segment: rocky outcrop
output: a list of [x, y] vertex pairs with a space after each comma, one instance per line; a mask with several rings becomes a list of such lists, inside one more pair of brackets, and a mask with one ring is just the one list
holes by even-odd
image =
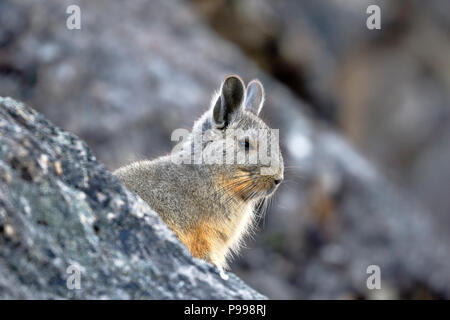
[[0, 299], [41, 299], [56, 298], [123, 299], [259, 299], [264, 298], [233, 275], [226, 281], [221, 278], [213, 266], [193, 258], [162, 221], [145, 203], [126, 190], [116, 178], [97, 161], [88, 147], [74, 135], [57, 128], [35, 111], [12, 99], [0, 97]]

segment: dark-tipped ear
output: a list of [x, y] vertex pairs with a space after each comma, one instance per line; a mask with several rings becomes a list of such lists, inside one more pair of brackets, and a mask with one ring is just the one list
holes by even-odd
[[245, 87], [243, 82], [239, 76], [235, 75], [231, 75], [226, 78], [223, 82], [221, 88], [220, 95], [215, 104], [213, 108], [213, 121], [216, 127], [220, 129], [224, 128], [228, 125], [231, 120], [231, 117], [235, 112], [239, 112], [245, 97]]
[[262, 85], [260, 81], [255, 79], [250, 82], [247, 87], [245, 106], [245, 110], [249, 111], [257, 115], [259, 115], [259, 114], [262, 109], [264, 101], [264, 90]]

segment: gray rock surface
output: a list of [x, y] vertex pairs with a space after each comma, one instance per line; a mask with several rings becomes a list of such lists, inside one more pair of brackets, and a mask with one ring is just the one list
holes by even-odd
[[[87, 146], [74, 135], [57, 128], [35, 111], [12, 99], [0, 97], [0, 299], [39, 299], [58, 298], [117, 299], [258, 299], [265, 298], [233, 275], [226, 281], [221, 278], [214, 267], [192, 257], [157, 215], [142, 201], [126, 190], [110, 172], [96, 160]], [[74, 273], [66, 268], [75, 264], [81, 272], [80, 289], [69, 290], [67, 286], [67, 278]]]

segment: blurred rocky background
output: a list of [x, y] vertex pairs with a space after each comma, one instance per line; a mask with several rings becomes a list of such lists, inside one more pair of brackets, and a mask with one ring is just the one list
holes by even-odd
[[[237, 72], [246, 82], [257, 76], [266, 87], [267, 101], [262, 116], [273, 128], [279, 128], [286, 162], [286, 180], [274, 198], [270, 209], [260, 223], [260, 228], [231, 269], [252, 286], [270, 298], [450, 298], [450, 111], [449, 98], [450, 76], [450, 2], [443, 0], [419, 1], [344, 1], [194, 0], [190, 1], [134, 0], [129, 2], [100, 0], [59, 1], [3, 0], [0, 4], [0, 95], [25, 101], [61, 127], [77, 134], [92, 148], [95, 155], [111, 170], [130, 161], [158, 156], [171, 150], [170, 135], [174, 128], [188, 128], [207, 107], [211, 96], [225, 75]], [[81, 7], [82, 30], [68, 30], [66, 8], [74, 3]], [[366, 268], [371, 264], [381, 266], [382, 290], [368, 290]], [[381, 7], [381, 30], [368, 30], [366, 9], [372, 3]]]

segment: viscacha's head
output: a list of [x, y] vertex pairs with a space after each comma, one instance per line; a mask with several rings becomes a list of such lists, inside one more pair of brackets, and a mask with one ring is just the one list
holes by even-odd
[[245, 201], [256, 200], [271, 196], [275, 191], [284, 178], [284, 170], [283, 159], [280, 151], [278, 130], [269, 128], [259, 116], [264, 103], [264, 90], [260, 81], [252, 80], [246, 87], [240, 77], [232, 75], [225, 78], [221, 85], [220, 89], [213, 97], [210, 109], [195, 123], [190, 139], [190, 150], [194, 153], [202, 149], [202, 165], [210, 166], [211, 172], [215, 172], [222, 188], [235, 197]]

